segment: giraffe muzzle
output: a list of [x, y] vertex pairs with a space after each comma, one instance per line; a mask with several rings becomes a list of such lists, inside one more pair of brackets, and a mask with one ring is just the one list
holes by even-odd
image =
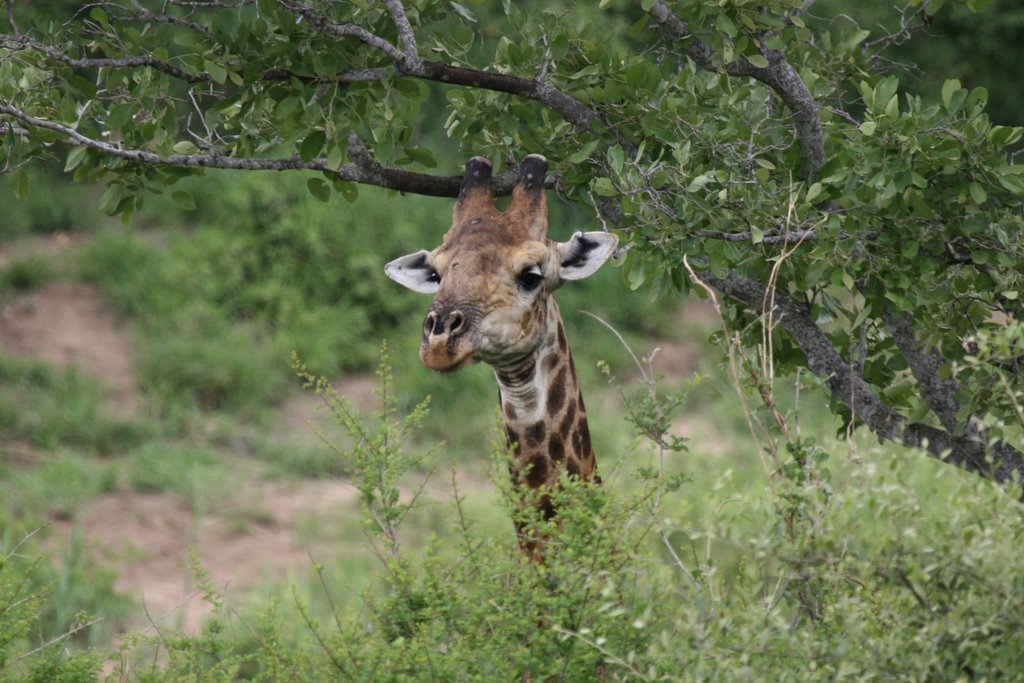
[[475, 336], [469, 333], [473, 327], [474, 316], [472, 311], [456, 306], [431, 307], [424, 321], [420, 357], [426, 366], [437, 371], [455, 371], [470, 361], [477, 347], [473, 342]]

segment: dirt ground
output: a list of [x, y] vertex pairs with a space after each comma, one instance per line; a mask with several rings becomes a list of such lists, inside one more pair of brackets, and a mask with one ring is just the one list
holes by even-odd
[[[313, 480], [290, 483], [260, 480], [256, 475], [239, 491], [234, 491], [210, 513], [198, 515], [186, 499], [167, 493], [116, 492], [89, 502], [73, 520], [55, 519], [51, 522], [56, 533], [69, 540], [76, 523], [101, 562], [117, 569], [116, 590], [135, 598], [143, 609], [139, 621], [196, 630], [211, 608], [196, 591], [188, 565], [190, 549], [194, 549], [216, 588], [227, 593], [286, 576], [327, 558], [334, 550], [303, 539], [299, 526], [306, 515], [358, 514], [358, 492], [345, 480]], [[75, 363], [104, 382], [109, 410], [135, 412], [142, 406], [136, 379], [136, 355], [127, 327], [111, 311], [95, 288], [85, 283], [56, 281], [25, 295], [7, 299], [0, 309], [0, 348], [6, 353], [40, 358], [64, 367]], [[317, 420], [314, 401], [304, 397], [288, 403], [285, 424], [295, 431], [306, 430], [306, 420]], [[51, 253], [76, 247], [79, 241], [59, 236], [38, 239], [27, 248], [36, 253]], [[353, 399], [367, 395], [366, 381], [357, 381]], [[0, 266], [10, 257], [8, 252], [0, 248]]]

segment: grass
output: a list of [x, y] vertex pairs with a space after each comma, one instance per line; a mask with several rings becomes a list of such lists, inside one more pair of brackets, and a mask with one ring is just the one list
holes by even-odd
[[9, 441], [23, 442], [47, 451], [67, 447], [101, 455], [132, 447], [147, 438], [157, 429], [155, 424], [143, 418], [118, 416], [102, 405], [102, 386], [75, 365], [59, 370], [42, 361], [10, 358], [0, 355], [0, 430]]
[[56, 274], [50, 260], [42, 256], [36, 255], [30, 255], [10, 260], [0, 271], [0, 291], [10, 291], [22, 293], [37, 289], [43, 285], [53, 280]]

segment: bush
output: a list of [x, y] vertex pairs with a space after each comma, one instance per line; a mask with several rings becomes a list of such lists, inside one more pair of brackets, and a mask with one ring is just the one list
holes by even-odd
[[140, 383], [164, 416], [178, 415], [195, 410], [219, 410], [254, 415], [271, 405], [279, 398], [286, 381], [285, 367], [273, 350], [258, 340], [252, 332], [243, 327], [212, 323], [193, 329], [178, 329], [175, 335], [166, 330], [162, 337], [153, 336], [143, 350], [140, 365]]
[[[523, 680], [633, 680], [654, 681], [1015, 680], [1024, 648], [1024, 564], [1018, 551], [1024, 532], [1018, 495], [924, 457], [908, 468], [887, 450], [846, 443], [831, 454], [812, 439], [789, 439], [778, 424], [762, 433], [767, 486], [738, 494], [723, 471], [718, 485], [690, 486], [668, 456], [686, 446], [670, 436], [671, 411], [686, 395], [660, 397], [650, 384], [628, 401], [628, 412], [649, 443], [602, 467], [609, 485], [599, 488], [564, 479], [557, 524], [539, 517], [508, 479], [505, 449], [494, 449], [493, 472], [506, 506], [498, 524], [455, 487], [446, 515], [424, 501], [409, 476], [432, 469], [433, 455], [414, 446], [428, 409], [425, 402], [401, 414], [387, 364], [381, 366], [381, 407], [367, 421], [323, 380], [310, 380], [348, 432], [353, 447], [341, 453], [361, 495], [363, 529], [381, 564], [361, 603], [341, 608], [334, 595], [348, 561], [314, 567], [320, 588], [288, 605], [276, 600], [242, 611], [228, 605], [197, 567], [197, 580], [216, 611], [201, 633], [191, 636], [132, 636], [121, 651], [123, 680]], [[544, 539], [544, 563], [526, 561], [516, 546], [508, 518], [516, 517], [525, 533]], [[138, 474], [146, 482], [164, 482], [168, 454], [154, 451], [140, 458]], [[203, 468], [207, 458], [196, 452], [184, 458]], [[427, 517], [437, 536], [424, 531]]]
[[14, 290], [20, 292], [24, 292], [36, 289], [53, 279], [54, 273], [49, 260], [39, 256], [30, 256], [12, 260], [0, 271], [0, 291], [7, 290]]
[[[106, 658], [89, 649], [73, 652], [72, 645], [80, 646], [110, 639], [114, 621], [124, 616], [127, 601], [113, 593], [113, 573], [99, 569], [84, 558], [81, 538], [76, 535], [67, 556], [53, 567], [39, 553], [34, 534], [17, 535], [4, 513], [0, 511], [0, 616], [0, 682], [28, 682], [91, 683], [98, 680], [100, 664]], [[89, 614], [94, 608], [99, 612], [99, 617]]]

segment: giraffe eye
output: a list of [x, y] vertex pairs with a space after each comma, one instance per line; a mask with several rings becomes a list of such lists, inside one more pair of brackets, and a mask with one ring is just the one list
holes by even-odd
[[518, 285], [525, 291], [533, 291], [544, 281], [544, 275], [538, 265], [532, 265], [521, 272], [517, 277]]
[[435, 283], [440, 283], [441, 278], [438, 272], [432, 268], [431, 268], [427, 274], [427, 281]]

